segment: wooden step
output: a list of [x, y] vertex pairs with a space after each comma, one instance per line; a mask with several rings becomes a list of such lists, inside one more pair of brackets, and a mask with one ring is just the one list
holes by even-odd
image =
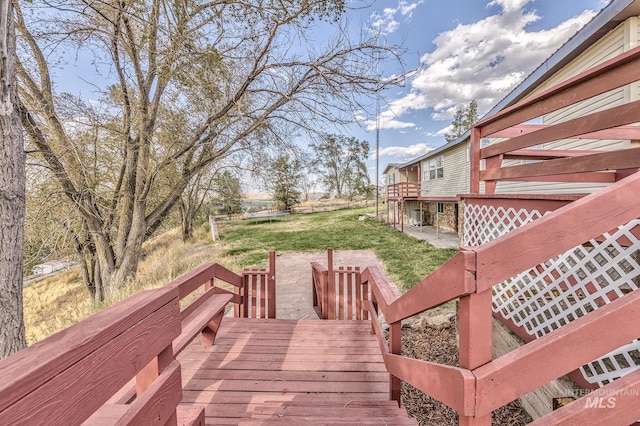
[[[291, 320], [233, 318], [225, 317], [222, 321], [213, 347], [205, 347], [196, 342], [191, 342], [178, 357], [182, 366], [184, 405], [199, 404], [205, 406], [206, 425], [235, 425], [245, 421], [254, 424], [282, 423], [283, 416], [293, 424], [297, 422], [316, 424], [370, 424], [383, 424], [396, 425], [411, 424], [405, 409], [398, 409], [396, 402], [389, 402], [389, 379], [376, 338], [371, 332], [371, 324], [367, 321]], [[373, 417], [365, 417], [365, 411]]]
[[254, 407], [251, 417], [240, 421], [238, 425], [258, 425], [281, 424], [298, 425], [302, 424], [331, 425], [418, 425], [417, 421], [409, 416], [404, 408], [399, 408], [396, 401], [341, 398], [332, 397], [324, 398], [303, 396], [289, 401], [267, 401]]

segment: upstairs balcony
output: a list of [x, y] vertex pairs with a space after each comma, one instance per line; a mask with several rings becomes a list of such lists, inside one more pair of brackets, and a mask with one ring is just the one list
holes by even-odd
[[393, 184], [387, 186], [387, 200], [401, 200], [409, 198], [418, 198], [420, 194], [420, 182], [403, 182], [399, 183]]

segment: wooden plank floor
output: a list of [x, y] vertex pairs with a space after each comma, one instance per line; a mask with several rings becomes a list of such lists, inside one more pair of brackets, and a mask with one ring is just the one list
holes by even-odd
[[249, 419], [255, 410], [265, 410], [265, 405], [280, 401], [288, 401], [295, 404], [295, 400], [313, 398], [320, 406], [322, 401], [341, 400], [343, 404], [362, 399], [370, 401], [388, 401], [388, 376], [375, 337], [371, 333], [371, 322], [359, 321], [286, 320], [243, 319], [224, 317], [214, 347], [203, 347], [197, 338], [178, 356], [182, 365], [183, 385], [183, 404], [205, 404], [207, 424], [238, 424], [241, 419]]

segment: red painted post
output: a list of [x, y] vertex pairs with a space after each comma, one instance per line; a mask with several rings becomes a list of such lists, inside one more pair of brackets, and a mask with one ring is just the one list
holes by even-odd
[[368, 320], [369, 318], [369, 312], [367, 308], [368, 304], [369, 296], [369, 283], [367, 282], [362, 284], [362, 299], [363, 315], [362, 319], [364, 320]]
[[250, 297], [249, 292], [249, 275], [243, 274], [242, 293], [243, 293], [242, 302], [242, 318], [249, 318], [249, 301]]
[[477, 195], [480, 191], [479, 177], [480, 175], [480, 151], [481, 129], [477, 127], [473, 127], [471, 131], [470, 154], [470, 192]]
[[[401, 328], [402, 324], [400, 320], [389, 325], [389, 349], [391, 354], [401, 355]], [[401, 380], [390, 374], [389, 381], [390, 400], [396, 400], [399, 407], [401, 404]]]
[[327, 315], [328, 319], [332, 320], [336, 320], [336, 296], [335, 275], [333, 267], [333, 250], [329, 247], [327, 251], [328, 257], [328, 289], [327, 293], [328, 298]]
[[251, 274], [253, 275], [249, 275], [251, 283], [250, 289], [251, 295], [251, 318], [256, 318], [257, 312], [256, 313], [257, 297], [257, 290], [258, 292], [257, 285], [258, 285], [257, 281], [258, 275], [256, 274]]
[[160, 374], [174, 359], [172, 345], [169, 345], [136, 375], [136, 394], [139, 398], [145, 390], [148, 389]]
[[225, 312], [222, 310], [213, 318], [211, 320], [203, 330], [201, 333], [201, 344], [204, 346], [211, 346], [214, 344], [215, 338], [220, 327], [221, 322]]
[[269, 260], [268, 283], [268, 318], [276, 318], [276, 260], [275, 251], [269, 251]]
[[266, 293], [266, 282], [269, 271], [264, 271], [265, 273], [258, 276], [259, 281], [260, 285], [260, 318], [267, 318], [266, 304], [267, 300]]
[[[490, 289], [481, 293], [474, 293], [460, 298], [459, 307], [459, 361], [460, 367], [472, 370], [485, 364], [492, 360], [492, 293]], [[491, 412], [481, 417], [466, 417], [460, 414], [458, 423], [462, 426], [491, 426]], [[476, 398], [480, 397], [476, 393]]]
[[355, 298], [356, 320], [362, 320], [363, 302], [362, 289], [360, 269], [359, 267], [355, 267], [356, 274], [355, 277], [355, 284], [354, 282], [355, 290]]
[[346, 319], [351, 320], [353, 319], [353, 289], [354, 275], [352, 267], [347, 267], [347, 278], [346, 282], [347, 288], [347, 315]]
[[338, 314], [337, 319], [341, 320], [345, 319], [345, 308], [344, 310], [345, 302], [345, 294], [344, 290], [345, 284], [345, 279], [346, 273], [343, 267], [339, 267], [338, 270]]
[[[486, 169], [497, 169], [501, 168], [503, 159], [504, 156], [502, 154], [497, 156], [486, 158]], [[494, 194], [497, 186], [497, 180], [491, 180], [489, 181], [485, 181], [485, 194]]]
[[321, 307], [322, 319], [328, 319], [328, 272], [329, 271], [325, 270], [321, 272], [321, 293], [322, 291], [321, 298]]

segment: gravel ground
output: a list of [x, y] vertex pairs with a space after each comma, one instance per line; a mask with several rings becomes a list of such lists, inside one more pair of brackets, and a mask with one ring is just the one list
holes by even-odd
[[[403, 328], [402, 354], [406, 356], [453, 366], [458, 366], [458, 352], [456, 338], [456, 329], [454, 325], [454, 318], [450, 318], [451, 323], [449, 327], [438, 330], [429, 326], [417, 328], [407, 327]], [[439, 426], [458, 425], [458, 416], [456, 411], [403, 382], [402, 393], [403, 403], [409, 414], [418, 420], [420, 425]], [[532, 421], [531, 417], [527, 414], [518, 401], [515, 401], [493, 412], [492, 419], [492, 425], [524, 425]]]

